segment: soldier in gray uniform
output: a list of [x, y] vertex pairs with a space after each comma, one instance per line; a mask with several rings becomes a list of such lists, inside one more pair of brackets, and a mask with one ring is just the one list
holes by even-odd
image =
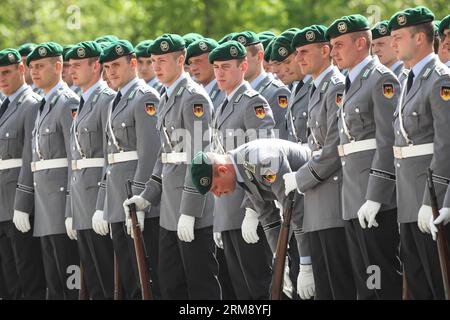
[[[225, 257], [236, 296], [240, 300], [255, 300], [268, 299], [271, 279], [271, 267], [272, 253], [258, 219], [258, 213], [246, 204], [244, 198], [245, 190], [237, 187], [234, 192], [215, 199], [214, 218], [214, 239], [218, 247], [224, 249]], [[224, 153], [235, 148], [244, 143], [262, 137], [273, 137], [274, 120], [272, 111], [264, 97], [250, 87], [249, 83], [244, 80], [248, 65], [246, 48], [237, 41], [228, 41], [214, 49], [209, 56], [209, 61], [214, 67], [214, 73], [220, 87], [227, 95], [225, 100], [217, 111], [213, 123], [213, 141], [212, 148], [215, 152]]]
[[[0, 285], [0, 298], [7, 299], [45, 299], [45, 281], [39, 240], [32, 236], [31, 226], [34, 220], [32, 213], [32, 207], [33, 199], [28, 196], [32, 192], [30, 164], [31, 152], [31, 132], [40, 102], [40, 98], [25, 82], [25, 68], [18, 51], [14, 49], [5, 49], [0, 52], [0, 77], [1, 89], [6, 98], [2, 103], [0, 109], [0, 197], [1, 201], [0, 214], [0, 277], [4, 278], [4, 283]], [[14, 212], [14, 201], [22, 201], [30, 206], [30, 212]], [[27, 188], [22, 184], [28, 184]], [[19, 190], [15, 191], [17, 185]]]
[[[398, 57], [412, 67], [403, 90], [394, 120], [395, 140], [394, 152], [397, 181], [398, 223], [400, 223], [401, 251], [409, 292], [412, 299], [445, 299], [436, 245], [429, 235], [429, 222], [432, 218], [432, 211], [426, 181], [427, 168], [433, 169], [438, 206], [442, 206], [450, 175], [450, 139], [448, 133], [448, 124], [450, 120], [449, 102], [450, 98], [450, 70], [439, 61], [433, 50], [433, 13], [425, 7], [417, 7], [398, 12], [390, 19], [389, 26], [398, 50]], [[448, 225], [445, 232], [450, 236]], [[423, 41], [417, 43], [419, 36]]]
[[402, 288], [398, 255], [399, 240], [395, 194], [395, 179], [392, 148], [394, 141], [394, 135], [392, 125], [392, 116], [397, 104], [400, 88], [398, 80], [392, 72], [369, 54], [371, 43], [371, 34], [367, 19], [360, 15], [351, 15], [335, 20], [327, 30], [327, 38], [331, 40], [332, 48], [331, 55], [337, 62], [340, 68], [348, 69], [342, 105], [339, 109], [338, 116], [340, 138], [339, 153], [343, 165], [342, 211], [356, 286], [358, 299], [401, 299]]
[[439, 34], [441, 38], [441, 43], [439, 53], [439, 57], [441, 61], [442, 62], [448, 67], [450, 67], [450, 15], [448, 15], [440, 22], [439, 27]]
[[[159, 147], [159, 140], [156, 128], [156, 115], [159, 102], [159, 95], [156, 90], [146, 85], [144, 81], [137, 78], [136, 72], [137, 62], [133, 46], [126, 40], [120, 40], [112, 43], [104, 49], [100, 59], [109, 78], [114, 86], [119, 88], [112, 105], [108, 108], [106, 129], [107, 145], [106, 189], [100, 188], [97, 201], [96, 209], [104, 212], [103, 216], [111, 225], [113, 245], [117, 258], [120, 272], [120, 276], [126, 299], [140, 299], [140, 285], [133, 240], [127, 233], [131, 235], [131, 218], [124, 216], [122, 205], [123, 200], [127, 198], [126, 187], [127, 180], [132, 180], [134, 194], [139, 194], [144, 188], [145, 183], [149, 178], [154, 165]], [[156, 203], [150, 210], [137, 212], [138, 222], [143, 233], [145, 246], [150, 259], [149, 264], [155, 297], [159, 297], [158, 275], [157, 270], [159, 256], [157, 251], [159, 219], [159, 208]]]
[[30, 71], [26, 64], [26, 60], [27, 56], [31, 53], [36, 46], [36, 44], [32, 43], [25, 43], [20, 46], [17, 49], [21, 55], [22, 61], [26, 69], [25, 70], [25, 80], [27, 84], [31, 86], [33, 91], [41, 96], [43, 96], [43, 94], [42, 89], [38, 88], [33, 82], [31, 76]]
[[[70, 138], [70, 129], [72, 121], [72, 112], [76, 110], [79, 103], [79, 99], [62, 80], [62, 46], [53, 42], [49, 42], [38, 45], [28, 56], [27, 61], [33, 81], [38, 87], [44, 90], [44, 98], [41, 103], [33, 131], [32, 144], [32, 158], [31, 169], [33, 173], [34, 187], [34, 202], [35, 218], [33, 236], [40, 237], [48, 292], [48, 299], [78, 299], [78, 288], [68, 279], [79, 264], [79, 258], [76, 242], [70, 240], [76, 238], [71, 225], [70, 199], [68, 178], [71, 174]], [[16, 201], [15, 209], [24, 212], [31, 212], [29, 205]]]
[[213, 67], [208, 60], [208, 54], [219, 45], [215, 40], [207, 38], [197, 40], [190, 44], [187, 48], [186, 62], [189, 66], [192, 74], [194, 76], [197, 83], [201, 84], [209, 95], [213, 103], [214, 109], [216, 111], [225, 99], [225, 93], [221, 91], [215, 78], [214, 77], [214, 72]]
[[106, 146], [103, 133], [106, 126], [108, 108], [115, 96], [115, 92], [107, 87], [106, 83], [101, 80], [102, 66], [97, 62], [102, 50], [98, 43], [91, 41], [76, 44], [66, 55], [70, 64], [69, 73], [75, 83], [83, 92], [80, 99], [80, 104], [76, 112], [71, 130], [71, 137], [70, 141], [72, 162], [72, 175], [70, 179], [71, 209], [73, 221], [73, 228], [77, 233], [77, 241], [81, 262], [85, 271], [85, 280], [87, 291], [92, 299], [112, 299], [114, 290], [113, 249], [107, 221], [103, 217], [103, 211], [95, 211], [100, 180], [101, 182], [104, 173]]
[[140, 195], [124, 202], [125, 211], [129, 203], [136, 203], [137, 210], [142, 210], [150, 204], [154, 206], [161, 202], [160, 236], [159, 249], [161, 253], [159, 267], [162, 299], [221, 299], [220, 285], [217, 279], [218, 269], [212, 232], [214, 199], [200, 194], [193, 185], [188, 168], [194, 153], [204, 148], [210, 143], [209, 132], [213, 108], [212, 103], [204, 89], [193, 81], [184, 71], [186, 50], [184, 40], [178, 35], [166, 34], [156, 39], [150, 49], [154, 70], [160, 81], [167, 89], [158, 108], [158, 122], [157, 127], [160, 133], [162, 146], [151, 177]]
[[264, 53], [263, 58], [263, 65], [264, 71], [273, 76], [273, 75], [270, 64], [270, 54], [267, 58], [266, 53], [272, 50], [269, 48], [269, 45], [276, 36], [272, 31], [264, 31], [259, 33], [258, 32], [258, 37], [261, 42], [263, 46]]
[[273, 114], [275, 122], [275, 137], [282, 139], [287, 139], [287, 132], [285, 122], [286, 111], [288, 106], [290, 93], [289, 89], [280, 81], [276, 79], [271, 75], [265, 72], [263, 67], [264, 55], [264, 48], [256, 33], [249, 31], [245, 31], [234, 35], [231, 39], [239, 42], [244, 45], [247, 51], [248, 67], [247, 71], [245, 75], [245, 80], [249, 82], [253, 89], [259, 92], [268, 102]]
[[69, 61], [66, 57], [66, 54], [72, 49], [74, 45], [64, 45], [63, 48], [63, 53], [62, 55], [63, 59], [63, 63], [62, 80], [68, 85], [70, 89], [74, 92], [75, 92], [80, 98], [82, 93], [81, 88], [73, 84], [73, 81], [69, 71], [69, 67], [70, 67]]
[[378, 57], [380, 63], [391, 69], [391, 70], [396, 76], [399, 80], [402, 75], [404, 71], [404, 63], [400, 60], [398, 60], [394, 49], [391, 45], [392, 39], [388, 25], [389, 20], [383, 20], [376, 25], [371, 29], [372, 37], [372, 44], [371, 51], [373, 55]]
[[149, 86], [153, 88], [157, 91], [162, 95], [163, 93], [163, 86], [158, 80], [156, 76], [152, 67], [151, 60], [151, 54], [147, 51], [153, 42], [152, 40], [146, 40], [141, 42], [135, 47], [135, 51], [138, 63], [137, 71], [139, 78], [143, 79]]
[[[344, 89], [344, 78], [337, 68], [331, 65], [330, 53], [331, 47], [325, 36], [327, 28], [321, 25], [314, 25], [303, 29], [295, 36], [292, 42], [292, 47], [296, 48], [298, 60], [304, 74], [311, 74], [314, 80], [311, 92], [311, 96], [308, 106], [309, 145], [313, 155], [311, 159], [296, 172], [286, 174], [283, 178], [285, 182], [286, 194], [296, 189], [304, 193], [305, 209], [303, 224], [303, 230], [309, 235], [316, 292], [315, 299], [355, 299], [356, 295], [348, 250], [345, 237], [344, 222], [342, 218], [342, 209], [339, 205], [342, 185], [342, 172], [337, 147], [339, 143], [339, 134], [336, 114], [341, 103]], [[301, 271], [309, 266], [301, 265]]]

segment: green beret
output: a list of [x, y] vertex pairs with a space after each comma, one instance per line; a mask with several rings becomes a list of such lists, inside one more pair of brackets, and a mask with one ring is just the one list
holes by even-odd
[[267, 62], [271, 61], [270, 60], [272, 50], [274, 42], [275, 42], [276, 38], [275, 36], [267, 45], [264, 52], [264, 60]]
[[450, 29], [450, 15], [447, 15], [446, 17], [442, 19], [439, 25], [439, 32], [442, 36], [443, 35], [445, 30], [448, 29]]
[[214, 49], [219, 46], [218, 42], [213, 39], [209, 38], [204, 38], [195, 41], [188, 46], [187, 51], [186, 59], [186, 63], [189, 64], [189, 59], [193, 57], [199, 56], [206, 53], [209, 53]]
[[147, 40], [140, 42], [135, 48], [135, 52], [137, 57], [149, 58], [151, 57], [151, 53], [149, 51], [150, 46], [153, 44], [153, 40]]
[[348, 16], [344, 16], [339, 19], [335, 20], [328, 28], [326, 35], [327, 39], [335, 38], [345, 34], [347, 34], [366, 30], [370, 30], [369, 25], [367, 18], [359, 14], [355, 14]]
[[371, 30], [373, 40], [387, 36], [391, 36], [390, 31], [388, 27], [389, 22], [388, 20], [384, 20], [375, 25]]
[[63, 47], [57, 43], [53, 42], [47, 42], [37, 45], [33, 50], [27, 57], [26, 62], [27, 66], [29, 65], [31, 61], [47, 58], [54, 57], [62, 56], [63, 52]]
[[392, 16], [389, 22], [388, 26], [390, 31], [395, 30], [402, 28], [416, 25], [424, 23], [431, 22], [434, 20], [434, 15], [431, 10], [423, 6], [419, 6], [415, 8], [409, 8], [405, 10], [398, 12]]
[[105, 35], [100, 37], [99, 37], [95, 39], [95, 42], [102, 43], [109, 43], [114, 42], [119, 40], [120, 39], [116, 36], [112, 35]]
[[20, 63], [22, 61], [20, 53], [15, 49], [9, 48], [0, 51], [0, 65], [1, 67]]
[[129, 41], [125, 40], [119, 40], [109, 44], [108, 46], [104, 48], [102, 54], [100, 55], [99, 62], [102, 63], [109, 62], [131, 54], [134, 53], [134, 49], [132, 45]]
[[236, 33], [232, 36], [230, 40], [234, 40], [239, 42], [246, 47], [248, 46], [257, 44], [261, 42], [258, 36], [255, 32], [251, 31], [243, 31], [245, 32]]
[[32, 43], [27, 43], [23, 44], [17, 49], [22, 57], [26, 57], [27, 55], [31, 53], [36, 46], [36, 44]]
[[240, 43], [234, 40], [230, 40], [220, 45], [213, 49], [209, 55], [209, 63], [212, 64], [216, 61], [225, 61], [245, 58], [247, 56], [245, 47]]
[[154, 43], [150, 46], [149, 51], [152, 55], [161, 55], [165, 54], [184, 50], [186, 48], [184, 39], [180, 35], [174, 34], [164, 34], [155, 40]]
[[190, 33], [186, 34], [182, 37], [185, 43], [185, 47], [187, 48], [190, 44], [197, 40], [201, 39], [204, 37], [200, 34], [196, 33]]
[[102, 48], [100, 44], [94, 41], [85, 41], [77, 44], [73, 46], [73, 48], [66, 53], [65, 57], [66, 61], [72, 59], [77, 60], [89, 58], [99, 58], [102, 53]]
[[287, 30], [282, 33], [277, 37], [272, 45], [271, 55], [270, 56], [270, 60], [281, 62], [285, 60], [290, 55], [295, 52], [291, 45], [292, 41], [294, 38], [295, 34], [299, 32], [300, 30], [296, 28], [292, 28]]
[[226, 35], [217, 42], [220, 44], [222, 44], [226, 42], [231, 40], [235, 33], [236, 32], [231, 32], [233, 33], [230, 33]]
[[291, 43], [292, 49], [294, 50], [299, 47], [315, 43], [328, 42], [326, 35], [327, 28], [322, 25], [313, 25], [303, 29], [296, 33]]
[[111, 42], [108, 42], [104, 41], [102, 42], [98, 42], [102, 49], [103, 50], [111, 44]]
[[63, 54], [62, 52], [63, 59], [64, 61], [68, 61], [67, 57], [66, 59], [66, 54], [75, 46], [73, 45], [64, 45], [63, 48]]
[[260, 40], [263, 45], [264, 50], [266, 50], [267, 46], [271, 41], [272, 39], [276, 37], [276, 36], [273, 32], [269, 31], [265, 31], [257, 34]]
[[200, 193], [204, 195], [209, 192], [212, 184], [213, 174], [212, 175], [213, 170], [212, 165], [210, 160], [204, 152], [198, 152], [193, 159], [191, 165], [191, 175], [192, 181], [194, 185]]

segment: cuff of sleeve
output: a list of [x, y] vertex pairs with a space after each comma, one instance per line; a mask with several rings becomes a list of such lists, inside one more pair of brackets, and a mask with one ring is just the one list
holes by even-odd
[[180, 214], [182, 214], [199, 218], [203, 217], [204, 208], [206, 204], [206, 196], [199, 193], [196, 189], [189, 187], [185, 186], [182, 195], [180, 207]]
[[310, 256], [301, 256], [300, 259], [300, 264], [303, 265], [308, 265], [312, 264], [312, 260]]

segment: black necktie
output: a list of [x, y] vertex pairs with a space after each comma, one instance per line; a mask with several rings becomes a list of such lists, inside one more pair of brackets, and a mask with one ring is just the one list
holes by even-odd
[[413, 70], [411, 70], [408, 75], [407, 84], [407, 93], [408, 93], [412, 86], [414, 80], [414, 76], [415, 76], [413, 72]]
[[43, 110], [46, 103], [46, 101], [44, 97], [41, 102], [41, 104], [39, 108], [39, 114], [41, 114]]
[[220, 108], [220, 115], [221, 115], [223, 114], [226, 107], [228, 103], [228, 99], [226, 98], [222, 104]]
[[312, 97], [316, 89], [315, 85], [313, 84], [311, 89], [310, 98]]
[[295, 93], [294, 95], [295, 97], [303, 86], [304, 84], [303, 80], [299, 81], [295, 89]]
[[2, 104], [0, 108], [0, 120], [1, 118], [6, 111], [8, 107], [10, 102], [8, 97], [7, 99], [6, 97], [6, 99]]
[[79, 115], [84, 105], [84, 100], [82, 96], [80, 99], [80, 102], [78, 110], [78, 113]]
[[114, 112], [114, 110], [120, 101], [120, 100], [122, 96], [121, 92], [119, 91], [116, 96], [113, 102], [112, 112], [113, 110]]
[[350, 80], [349, 75], [346, 76], [345, 85], [345, 93], [347, 93], [348, 92], [351, 85], [351, 81]]

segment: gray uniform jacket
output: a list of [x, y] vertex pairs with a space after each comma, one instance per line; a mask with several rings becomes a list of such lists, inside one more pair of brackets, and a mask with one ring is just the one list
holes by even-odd
[[285, 127], [287, 128], [288, 136], [288, 140], [293, 142], [300, 143], [307, 143], [307, 122], [308, 118], [307, 114], [308, 110], [309, 96], [310, 89], [312, 85], [312, 78], [310, 78], [299, 90], [296, 95], [296, 87], [293, 88], [289, 101], [289, 105], [287, 109], [285, 123]]
[[13, 216], [15, 197], [18, 202], [25, 202], [22, 207], [26, 213], [32, 214], [34, 205], [33, 202], [33, 196], [32, 177], [30, 164], [31, 160], [31, 134], [38, 108], [39, 108], [41, 97], [34, 93], [30, 87], [26, 86], [10, 103], [7, 110], [0, 119], [0, 158], [2, 162], [9, 159], [22, 159], [22, 167], [13, 168], [0, 170], [0, 222], [12, 220]]
[[[224, 152], [234, 149], [243, 144], [259, 137], [273, 137], [274, 120], [272, 111], [266, 100], [263, 96], [251, 88], [249, 84], [245, 81], [240, 87], [229, 102], [216, 111], [215, 118], [213, 122], [214, 133], [213, 144], [218, 139], [221, 146], [225, 149]], [[245, 213], [245, 204], [243, 204], [245, 191], [241, 188], [237, 188], [234, 192], [215, 199], [214, 216], [214, 231], [217, 232], [240, 229]], [[253, 129], [256, 129], [255, 134], [245, 135]], [[264, 113], [260, 113], [260, 108], [264, 108]]]
[[210, 95], [211, 100], [213, 104], [214, 110], [217, 110], [223, 102], [225, 98], [225, 93], [219, 89], [217, 82], [216, 82], [211, 90]]
[[[85, 103], [81, 111], [77, 111], [77, 115], [74, 119], [71, 130], [71, 137], [70, 141], [72, 160], [88, 159], [95, 158], [105, 158], [106, 150], [104, 131], [107, 121], [108, 109], [115, 96], [115, 92], [102, 82], [91, 94]], [[73, 228], [76, 230], [92, 229], [92, 216], [95, 211], [100, 183], [104, 174], [104, 167], [94, 167], [72, 171], [72, 176], [70, 180], [71, 208], [73, 219]], [[78, 143], [78, 147], [75, 138], [76, 136]]]
[[[210, 130], [213, 108], [211, 100], [203, 88], [186, 75], [176, 86], [169, 98], [166, 93], [162, 96], [158, 111], [158, 119], [157, 128], [160, 134], [161, 144], [160, 154], [175, 152], [187, 152], [187, 163], [162, 163], [161, 156], [157, 160], [151, 178], [147, 181], [145, 189], [140, 195], [155, 205], [160, 203], [161, 207], [160, 220], [160, 225], [167, 230], [176, 232], [179, 218], [181, 214], [195, 217], [195, 228], [201, 228], [213, 226], [213, 212], [214, 200], [212, 195], [203, 195], [198, 192], [191, 179], [189, 167], [192, 159], [198, 151], [204, 150], [210, 142]], [[169, 141], [165, 137], [164, 130], [166, 130]], [[183, 135], [190, 136], [187, 140]]]
[[399, 80], [400, 80], [401, 74], [402, 76], [404, 69], [405, 71], [404, 64], [404, 63], [402, 62], [393, 70], [392, 71]]
[[341, 164], [338, 154], [337, 147], [339, 140], [338, 124], [336, 114], [342, 100], [345, 79], [335, 66], [333, 70], [329, 71], [321, 81], [320, 84], [311, 97], [308, 107], [308, 125], [311, 133], [308, 138], [310, 150], [317, 152], [307, 163], [298, 170], [296, 176], [298, 188], [304, 195], [304, 204], [305, 210], [303, 222], [303, 231], [306, 232], [344, 226], [341, 211], [341, 201], [342, 175]]
[[71, 217], [70, 206], [70, 199], [68, 178], [71, 174], [70, 133], [70, 129], [72, 122], [72, 112], [78, 108], [79, 98], [65, 83], [49, 96], [41, 113], [38, 113], [33, 132], [32, 145], [32, 161], [36, 162], [41, 160], [46, 160], [67, 158], [68, 163], [68, 167], [59, 168], [37, 171], [33, 173], [34, 182], [35, 202], [35, 211], [34, 236], [38, 237], [43, 236], [66, 233], [65, 224], [65, 217]]
[[[398, 220], [401, 223], [415, 222], [421, 205], [430, 203], [426, 185], [426, 173], [429, 166], [437, 177], [435, 184], [439, 207], [441, 205], [447, 188], [446, 184], [450, 178], [450, 138], [448, 128], [450, 121], [450, 71], [435, 56], [415, 78], [414, 82], [409, 92], [402, 97], [402, 119], [404, 128], [413, 145], [418, 145], [430, 143], [434, 143], [434, 154], [400, 159], [395, 159], [395, 164], [397, 180]], [[400, 125], [399, 110], [397, 109], [394, 116], [395, 145], [401, 147], [409, 145], [401, 133]]]
[[[143, 190], [145, 183], [149, 178], [156, 160], [159, 143], [159, 139], [156, 129], [157, 114], [156, 109], [159, 103], [159, 95], [157, 91], [145, 84], [144, 80], [139, 80], [130, 87], [122, 96], [113, 112], [111, 104], [108, 110], [108, 117], [106, 129], [107, 141], [107, 153], [111, 154], [123, 152], [136, 151], [138, 156], [138, 160], [114, 163], [107, 163], [106, 174], [106, 197], [104, 190], [100, 188], [97, 201], [96, 209], [104, 211], [104, 218], [111, 223], [123, 222], [125, 219], [122, 204], [127, 197], [126, 186], [127, 180], [133, 180], [133, 194], [138, 194]], [[111, 129], [117, 142], [116, 146], [110, 130]], [[152, 217], [152, 209], [150, 215], [146, 213], [146, 217]]]
[[[263, 211], [267, 202], [272, 202], [277, 199], [285, 209], [287, 206], [287, 198], [285, 194], [283, 175], [290, 172], [295, 172], [305, 164], [310, 157], [308, 148], [289, 141], [277, 139], [258, 139], [243, 145], [229, 152], [235, 163], [240, 176], [244, 181], [238, 183], [245, 189], [247, 195], [257, 211]], [[310, 256], [310, 252], [309, 243], [307, 238], [301, 237], [299, 252], [302, 257]], [[293, 216], [299, 214], [300, 206], [294, 206]], [[299, 195], [296, 191], [296, 199]], [[303, 206], [303, 202], [301, 202], [301, 207]]]
[[[352, 83], [348, 91], [343, 97], [342, 113], [338, 111], [340, 136], [340, 145], [350, 143], [351, 139], [358, 141], [370, 139], [376, 139], [376, 149], [359, 152], [342, 157], [343, 175], [343, 184], [342, 195], [344, 220], [357, 219], [357, 213], [360, 208], [368, 199], [382, 204], [380, 211], [392, 209], [396, 207], [395, 190], [395, 181], [393, 155], [394, 134], [392, 124], [392, 119], [398, 100], [400, 90], [399, 82], [393, 73], [379, 62], [377, 58], [372, 58]], [[344, 123], [349, 130], [350, 139], [345, 131]]]
[[286, 86], [280, 81], [276, 79], [268, 74], [264, 78], [254, 89], [260, 93], [267, 101], [272, 111], [275, 122], [275, 136], [280, 139], [287, 139], [288, 135], [285, 123], [286, 113], [289, 102], [290, 92], [287, 86]]

